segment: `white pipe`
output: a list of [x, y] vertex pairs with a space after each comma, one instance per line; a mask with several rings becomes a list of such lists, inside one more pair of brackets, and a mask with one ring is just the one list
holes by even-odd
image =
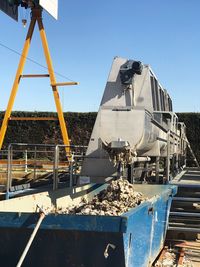
[[23, 253], [20, 258], [18, 263], [17, 263], [16, 267], [20, 267], [22, 264], [30, 247], [34, 239], [36, 234], [39, 229], [40, 226], [42, 222], [45, 217], [45, 214], [42, 212], [41, 211], [39, 219], [34, 229], [26, 246], [23, 252]]

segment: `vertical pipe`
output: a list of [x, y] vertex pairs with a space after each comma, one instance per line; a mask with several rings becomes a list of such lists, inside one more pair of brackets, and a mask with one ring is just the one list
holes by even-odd
[[8, 151], [7, 166], [7, 177], [6, 192], [6, 199], [9, 199], [10, 183], [11, 173], [11, 143], [8, 147]]
[[135, 183], [134, 172], [134, 163], [131, 163], [131, 183], [134, 184]]
[[36, 180], [36, 145], [34, 148], [34, 180]]
[[28, 161], [27, 150], [25, 150], [25, 173], [29, 172], [28, 171], [28, 169], [27, 164], [28, 166], [27, 161]]
[[56, 145], [54, 153], [54, 163], [53, 170], [54, 168], [53, 173], [53, 190], [56, 190], [58, 187], [58, 165], [59, 151], [59, 147], [60, 146]]
[[160, 157], [156, 157], [156, 184], [159, 184], [159, 176], [160, 166], [159, 168]]
[[[77, 161], [77, 157], [73, 159], [76, 159], [74, 160], [75, 164], [74, 163], [75, 168], [74, 175], [75, 179], [74, 177], [75, 183], [76, 185], [77, 181], [77, 168], [78, 166]], [[74, 185], [74, 184], [73, 183], [73, 185]]]
[[24, 67], [27, 56], [29, 49], [35, 25], [36, 20], [35, 18], [31, 18], [31, 22], [29, 28], [24, 45], [24, 46], [20, 60], [15, 78], [12, 89], [7, 107], [2, 124], [0, 131], [0, 150], [1, 150], [3, 143], [5, 135], [7, 129], [8, 121], [10, 117], [14, 103], [15, 99], [18, 89], [20, 81], [20, 78], [23, 72]]
[[167, 152], [166, 167], [166, 181], [168, 184], [170, 177], [170, 131], [168, 131], [167, 136]]
[[175, 154], [173, 154], [172, 157], [170, 169], [171, 172], [173, 177], [175, 176]]
[[73, 185], [73, 166], [74, 158], [74, 154], [72, 154], [72, 156], [70, 158], [70, 189]]
[[10, 160], [10, 182], [9, 186], [11, 189], [12, 183], [12, 174], [13, 160], [13, 146], [11, 146]]

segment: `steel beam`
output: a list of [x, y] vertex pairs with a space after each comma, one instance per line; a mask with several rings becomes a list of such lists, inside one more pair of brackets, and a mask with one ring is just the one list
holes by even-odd
[[24, 46], [20, 60], [15, 78], [10, 96], [6, 111], [4, 117], [1, 127], [0, 132], [0, 150], [1, 150], [3, 143], [4, 139], [8, 124], [8, 121], [10, 117], [14, 103], [18, 89], [21, 75], [22, 75], [24, 67], [29, 50], [32, 37], [36, 21], [36, 18], [32, 18], [31, 21], [26, 38], [24, 45]]
[[37, 21], [39, 29], [40, 35], [42, 42], [44, 52], [48, 69], [50, 77], [50, 80], [52, 85], [55, 84], [55, 86], [52, 86], [52, 89], [56, 106], [59, 121], [64, 144], [68, 147], [66, 147], [66, 152], [69, 153], [70, 151], [70, 147], [69, 149], [70, 143], [67, 130], [61, 105], [58, 90], [56, 84], [56, 80], [52, 62], [49, 49], [45, 31], [44, 28], [41, 16], [37, 16]]

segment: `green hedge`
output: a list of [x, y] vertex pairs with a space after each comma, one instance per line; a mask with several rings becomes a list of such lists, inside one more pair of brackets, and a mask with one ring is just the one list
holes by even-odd
[[[62, 140], [58, 121], [10, 121], [9, 124], [5, 140], [3, 145], [3, 149], [7, 147], [9, 143], [22, 142], [22, 143], [55, 144], [62, 143]], [[96, 118], [97, 112], [83, 113], [78, 113], [68, 112], [64, 114], [67, 125], [70, 139], [72, 144], [81, 145], [87, 145], [91, 134], [91, 132]], [[187, 136], [192, 148], [198, 159], [200, 162], [200, 113], [178, 113], [179, 121], [183, 121], [187, 127]], [[13, 112], [11, 116], [18, 117], [57, 117], [57, 114], [52, 112], [24, 112], [21, 111], [17, 112]], [[3, 112], [0, 112], [0, 124], [3, 117]]]
[[192, 149], [199, 163], [200, 161], [200, 113], [177, 113], [179, 120], [180, 121], [184, 122], [186, 125], [186, 133], [188, 140], [190, 143]]
[[[11, 120], [9, 122], [7, 131], [3, 146], [3, 149], [6, 149], [9, 143], [30, 143], [43, 144], [63, 144], [58, 120], [56, 121], [19, 121]], [[81, 145], [87, 145], [89, 140], [96, 116], [96, 112], [84, 113], [76, 113], [68, 112], [64, 113], [65, 121], [66, 121], [69, 135], [72, 144]], [[11, 117], [53, 117], [57, 118], [57, 113], [49, 112], [13, 112]], [[0, 112], [0, 122], [1, 124], [4, 112]]]

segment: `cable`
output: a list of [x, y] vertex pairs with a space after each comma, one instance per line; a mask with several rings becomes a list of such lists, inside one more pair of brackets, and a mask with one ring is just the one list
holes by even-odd
[[[0, 46], [1, 46], [16, 54], [20, 56], [23, 56], [24, 57], [22, 54], [15, 50], [5, 45], [0, 42]], [[25, 57], [26, 59], [35, 64], [43, 68], [48, 70], [49, 69], [45, 66], [30, 58], [29, 57]], [[59, 72], [54, 71], [54, 73], [61, 77], [62, 77], [72, 82], [76, 82], [75, 81], [62, 74], [58, 73]]]

